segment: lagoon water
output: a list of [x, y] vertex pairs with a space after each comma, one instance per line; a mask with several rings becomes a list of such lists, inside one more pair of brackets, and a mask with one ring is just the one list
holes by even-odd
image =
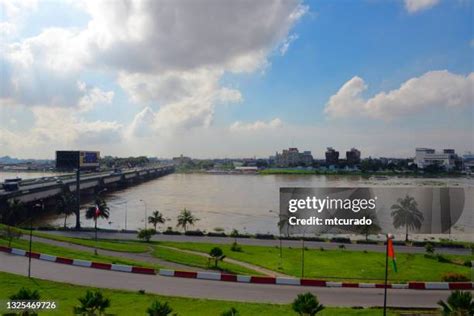
[[[254, 233], [277, 233], [279, 201], [279, 187], [334, 187], [357, 186], [361, 187], [386, 186], [429, 186], [474, 187], [474, 178], [438, 178], [434, 179], [418, 178], [405, 178], [391, 177], [381, 180], [357, 176], [289, 175], [269, 175], [189, 174], [183, 174], [175, 173], [122, 190], [109, 193], [105, 197], [111, 209], [111, 215], [109, 221], [99, 219], [98, 226], [104, 228], [125, 229], [125, 220], [127, 220], [126, 229], [136, 229], [145, 227], [145, 215], [150, 215], [155, 210], [162, 212], [168, 220], [162, 228], [170, 226], [176, 229], [176, 218], [180, 210], [187, 207], [199, 220], [191, 229], [198, 229], [212, 232], [215, 228], [222, 228], [228, 232], [235, 228], [241, 232]], [[63, 218], [52, 215], [42, 220], [42, 224], [63, 225]], [[81, 221], [83, 226], [94, 226], [92, 221], [82, 218]], [[74, 216], [69, 216], [67, 225], [74, 226]], [[464, 229], [473, 230], [469, 227]]]

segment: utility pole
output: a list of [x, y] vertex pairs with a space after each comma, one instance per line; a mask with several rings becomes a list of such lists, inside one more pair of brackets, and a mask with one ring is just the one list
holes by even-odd
[[386, 316], [387, 302], [387, 291], [388, 283], [388, 258], [389, 242], [389, 238], [391, 238], [391, 236], [387, 234], [386, 247], [385, 260], [385, 270], [384, 289], [384, 300], [383, 311], [383, 315]]
[[76, 224], [75, 226], [76, 230], [80, 230], [81, 226], [80, 225], [80, 153], [78, 153], [77, 160], [76, 180]]

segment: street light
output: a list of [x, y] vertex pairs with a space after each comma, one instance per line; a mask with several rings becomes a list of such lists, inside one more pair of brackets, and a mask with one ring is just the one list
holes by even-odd
[[145, 209], [145, 231], [147, 228], [147, 204], [144, 200], [140, 199], [140, 201], [144, 203]]
[[[30, 225], [29, 244], [28, 263], [28, 278], [32, 277], [31, 276], [31, 268], [32, 248], [32, 241], [33, 221], [33, 215], [30, 210]], [[33, 209], [38, 210], [38, 211], [43, 208], [43, 204], [41, 201], [41, 204], [38, 203], [33, 206]]]
[[[282, 239], [280, 226], [280, 222], [282, 217], [281, 214], [277, 214], [279, 219], [278, 225], [279, 231], [279, 267], [282, 268]], [[276, 213], [272, 210], [269, 210], [269, 212], [274, 214]]]

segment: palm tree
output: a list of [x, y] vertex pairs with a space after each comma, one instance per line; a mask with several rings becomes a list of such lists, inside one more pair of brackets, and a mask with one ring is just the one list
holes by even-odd
[[99, 290], [93, 291], [88, 290], [85, 296], [78, 299], [80, 303], [80, 306], [76, 306], [73, 310], [75, 315], [104, 315], [105, 310], [110, 306], [110, 299], [104, 297], [102, 293]]
[[303, 294], [299, 294], [292, 304], [292, 309], [300, 315], [309, 316], [313, 316], [315, 315], [324, 309], [324, 305], [320, 304], [316, 296], [309, 292]]
[[95, 240], [97, 243], [97, 219], [100, 218], [107, 219], [109, 218], [110, 210], [105, 201], [99, 197], [97, 197], [95, 201], [95, 206], [91, 206], [87, 209], [86, 214], [86, 218], [89, 219], [94, 219], [95, 223]]
[[58, 199], [57, 201], [56, 208], [59, 214], [64, 214], [64, 228], [66, 228], [66, 224], [67, 218], [70, 215], [74, 213], [76, 206], [76, 199], [75, 195], [69, 192], [66, 193], [62, 194], [61, 194]]
[[437, 302], [442, 308], [443, 316], [467, 316], [474, 315], [474, 303], [472, 293], [468, 291], [460, 291], [458, 290], [451, 293], [447, 300], [447, 303], [441, 300]]
[[149, 216], [148, 219], [148, 223], [149, 223], [154, 225], [155, 232], [158, 224], [164, 224], [166, 220], [163, 216], [164, 215], [157, 210], [155, 210], [152, 214], [152, 216]]
[[[18, 292], [10, 296], [9, 299], [13, 301], [36, 301], [40, 300], [40, 295], [38, 291], [36, 290], [30, 290], [26, 288], [22, 287]], [[32, 315], [37, 315], [36, 313], [28, 310], [25, 310], [21, 312], [17, 315], [27, 316]]]
[[146, 311], [149, 316], [167, 316], [172, 313], [173, 309], [168, 305], [168, 302], [162, 303], [157, 300], [156, 299]]
[[217, 268], [218, 266], [218, 262], [223, 260], [225, 258], [225, 254], [224, 256], [222, 249], [218, 247], [213, 247], [215, 248], [212, 248], [209, 254], [210, 256], [214, 261], [215, 265], [214, 267]]
[[409, 230], [420, 229], [422, 225], [424, 218], [423, 214], [418, 210], [418, 205], [416, 201], [413, 197], [406, 195], [406, 198], [400, 198], [397, 200], [397, 204], [392, 205], [391, 208], [392, 210], [391, 215], [393, 218], [393, 224], [395, 228], [397, 228], [405, 226], [406, 230], [406, 236], [405, 241], [408, 241], [408, 234]]
[[179, 226], [183, 227], [183, 228], [186, 233], [187, 229], [187, 225], [194, 225], [195, 222], [200, 220], [193, 215], [192, 215], [191, 211], [190, 211], [185, 208], [184, 208], [178, 216], [178, 222], [177, 226], [179, 227]]

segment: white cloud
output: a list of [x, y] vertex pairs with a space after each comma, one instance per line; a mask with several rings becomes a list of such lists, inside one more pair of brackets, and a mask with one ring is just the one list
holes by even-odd
[[284, 56], [286, 53], [291, 43], [297, 39], [298, 39], [298, 35], [294, 34], [291, 34], [285, 39], [281, 45], [279, 50], [281, 55]]
[[409, 13], [414, 13], [429, 9], [436, 5], [441, 1], [439, 0], [404, 0], [405, 8]]
[[367, 88], [364, 80], [358, 77], [353, 78], [343, 85], [337, 93], [331, 97], [326, 105], [325, 112], [329, 116], [334, 118], [358, 115], [374, 118], [387, 120], [427, 111], [432, 111], [438, 108], [448, 108], [470, 106], [474, 106], [474, 72], [466, 76], [454, 74], [445, 70], [443, 71], [431, 71], [426, 73], [421, 76], [410, 79], [405, 82], [397, 89], [387, 92], [381, 92], [368, 99], [363, 99], [362, 94]]
[[283, 123], [280, 118], [276, 118], [267, 122], [258, 120], [258, 121], [253, 122], [249, 123], [240, 122], [240, 121], [235, 122], [230, 126], [230, 130], [233, 131], [258, 131], [263, 130], [280, 128], [283, 124]]

